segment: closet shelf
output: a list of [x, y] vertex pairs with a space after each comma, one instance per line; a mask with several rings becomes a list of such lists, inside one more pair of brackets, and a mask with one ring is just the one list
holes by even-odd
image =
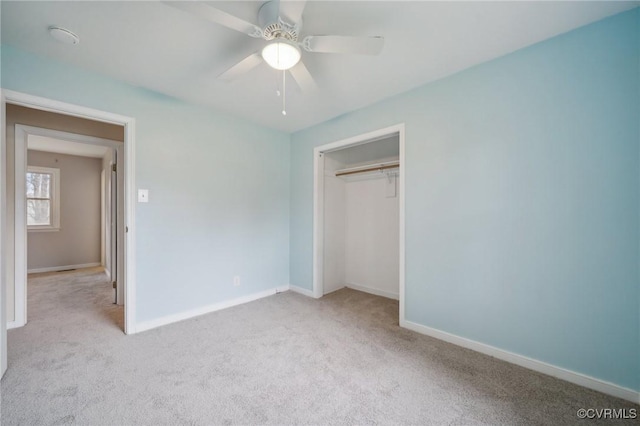
[[359, 173], [374, 171], [378, 171], [382, 172], [383, 170], [395, 168], [399, 168], [399, 161], [395, 160], [397, 161], [392, 161], [380, 163], [371, 164], [363, 166], [348, 168], [337, 170], [335, 172], [335, 177], [341, 176]]

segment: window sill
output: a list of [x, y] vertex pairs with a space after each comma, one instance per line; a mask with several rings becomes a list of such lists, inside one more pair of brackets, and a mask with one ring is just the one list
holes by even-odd
[[27, 231], [28, 233], [33, 232], [57, 232], [61, 230], [61, 228], [59, 227], [35, 227], [33, 228], [28, 228]]

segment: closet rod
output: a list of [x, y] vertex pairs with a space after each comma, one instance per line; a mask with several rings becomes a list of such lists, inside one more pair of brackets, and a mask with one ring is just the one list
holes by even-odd
[[396, 162], [391, 162], [374, 165], [349, 169], [336, 170], [335, 175], [336, 177], [340, 176], [353, 174], [366, 172], [373, 171], [381, 171], [385, 169], [398, 168], [399, 166], [399, 161], [394, 161]]

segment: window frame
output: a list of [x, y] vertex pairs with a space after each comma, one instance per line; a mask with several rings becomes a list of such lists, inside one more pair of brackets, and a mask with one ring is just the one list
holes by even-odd
[[[60, 168], [55, 168], [27, 165], [27, 173], [31, 173], [50, 174], [52, 179], [50, 196], [49, 198], [51, 206], [50, 213], [50, 224], [46, 225], [27, 225], [27, 231], [30, 232], [36, 231], [47, 232], [51, 232], [60, 231]], [[28, 197], [25, 190], [25, 214], [27, 211], [26, 205], [29, 199], [36, 199], [38, 198]], [[25, 223], [29, 223], [27, 218]]]

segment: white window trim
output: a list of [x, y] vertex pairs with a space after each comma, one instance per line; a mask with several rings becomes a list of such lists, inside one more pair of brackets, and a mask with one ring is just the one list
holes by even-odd
[[[28, 232], [53, 232], [61, 230], [60, 229], [60, 169], [56, 168], [33, 166], [27, 166], [27, 172], [50, 174], [52, 175], [52, 184], [51, 205], [51, 225], [28, 225], [27, 228]], [[25, 193], [25, 203], [28, 198]]]

